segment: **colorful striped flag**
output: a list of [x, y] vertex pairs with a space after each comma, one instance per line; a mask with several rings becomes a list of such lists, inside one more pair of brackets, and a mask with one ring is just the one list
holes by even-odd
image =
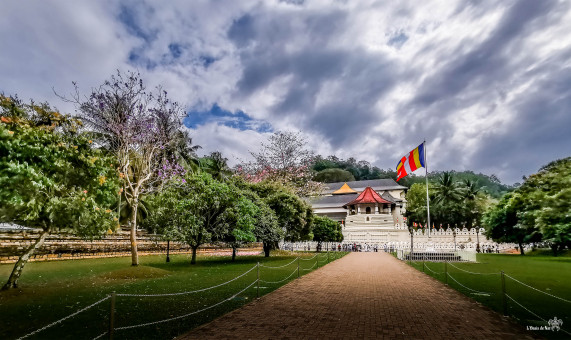
[[416, 148], [411, 151], [407, 156], [403, 157], [397, 165], [396, 170], [397, 168], [397, 181], [418, 169], [425, 166], [425, 159], [424, 142]]

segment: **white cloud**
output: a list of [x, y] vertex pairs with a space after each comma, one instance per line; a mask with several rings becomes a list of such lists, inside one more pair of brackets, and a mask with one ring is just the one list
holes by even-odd
[[[571, 105], [569, 72], [571, 56], [571, 12], [564, 2], [508, 1], [441, 2], [313, 1], [297, 2], [269, 1], [206, 1], [144, 2], [32, 1], [6, 1], [0, 14], [0, 37], [3, 51], [0, 55], [0, 91], [10, 94], [17, 93], [24, 99], [47, 100], [60, 108], [73, 109], [53, 95], [52, 87], [66, 95], [71, 89], [71, 81], [77, 81], [84, 92], [99, 84], [116, 70], [139, 69], [149, 87], [161, 84], [173, 98], [189, 108], [206, 110], [216, 103], [224, 110], [234, 112], [243, 111], [252, 118], [269, 122], [275, 130], [302, 130], [317, 153], [368, 160], [382, 167], [394, 168], [395, 160], [427, 138], [432, 169], [469, 169], [497, 174], [510, 183], [571, 149], [571, 137], [560, 137], [556, 130], [570, 121], [557, 113]], [[210, 123], [194, 131], [196, 142], [209, 151], [220, 150], [231, 159], [248, 158], [248, 149], [257, 147], [265, 135], [254, 131], [244, 131]], [[547, 150], [533, 157], [523, 157], [540, 144]], [[533, 140], [515, 141], [523, 133], [534, 136]], [[547, 111], [553, 113], [543, 120], [538, 118]], [[524, 127], [530, 131], [514, 131], [514, 126]]]

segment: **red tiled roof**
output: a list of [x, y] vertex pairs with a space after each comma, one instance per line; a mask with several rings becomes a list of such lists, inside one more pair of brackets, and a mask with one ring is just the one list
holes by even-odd
[[388, 201], [384, 199], [376, 192], [370, 187], [367, 187], [357, 198], [350, 202], [344, 205], [344, 207], [356, 204], [377, 203], [391, 204], [392, 202]]

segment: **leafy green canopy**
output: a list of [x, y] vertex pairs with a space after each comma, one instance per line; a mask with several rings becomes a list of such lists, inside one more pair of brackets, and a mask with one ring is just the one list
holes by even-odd
[[5, 222], [12, 222], [49, 231], [56, 229], [72, 229], [81, 236], [96, 237], [109, 229], [113, 230], [117, 225], [117, 219], [111, 208], [115, 203], [119, 192], [119, 183], [113, 159], [94, 147], [92, 142], [77, 132], [79, 127], [78, 122], [51, 109], [47, 104], [37, 105], [23, 105], [14, 98], [0, 96], [0, 155], [0, 219]]
[[343, 239], [342, 230], [341, 224], [327, 217], [323, 216], [315, 216], [313, 223], [313, 240], [321, 244], [323, 242], [341, 242]]
[[314, 217], [311, 205], [283, 186], [279, 184], [264, 181], [250, 185], [251, 190], [261, 197], [264, 201], [274, 212], [277, 218], [279, 227], [283, 229], [285, 233], [284, 237], [286, 241], [294, 242], [304, 240], [310, 240], [313, 217]]
[[517, 242], [530, 242], [542, 240], [550, 243], [556, 252], [558, 248], [562, 248], [566, 246], [571, 246], [571, 157], [552, 162], [541, 168], [539, 172], [527, 178], [523, 184], [512, 193], [505, 196], [486, 214], [485, 219], [488, 232], [493, 238], [501, 240], [513, 240]]
[[[429, 189], [431, 222], [436, 226], [444, 225], [442, 227], [455, 226], [465, 226], [470, 227], [480, 225], [482, 215], [489, 204], [489, 197], [478, 184], [469, 180], [459, 181], [453, 173], [445, 172], [434, 182], [429, 184]], [[426, 185], [423, 183], [414, 183], [408, 191], [406, 196], [407, 202], [406, 215], [410, 225], [415, 222], [426, 223], [427, 217], [426, 192]]]
[[163, 190], [152, 199], [153, 212], [145, 222], [150, 229], [162, 234], [167, 238], [184, 242], [195, 248], [207, 242], [215, 241], [238, 242], [255, 241], [254, 231], [255, 225], [255, 217], [258, 212], [256, 205], [241, 194], [240, 190], [233, 185], [219, 182], [206, 173], [187, 174], [182, 178], [175, 178], [168, 183]]

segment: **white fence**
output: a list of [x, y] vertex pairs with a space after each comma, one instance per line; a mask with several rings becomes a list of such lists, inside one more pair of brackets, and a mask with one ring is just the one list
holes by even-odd
[[397, 258], [401, 260], [408, 261], [410, 260], [415, 261], [440, 262], [476, 262], [476, 253], [467, 251], [445, 252], [430, 252], [416, 251], [412, 253], [408, 250], [397, 250]]

